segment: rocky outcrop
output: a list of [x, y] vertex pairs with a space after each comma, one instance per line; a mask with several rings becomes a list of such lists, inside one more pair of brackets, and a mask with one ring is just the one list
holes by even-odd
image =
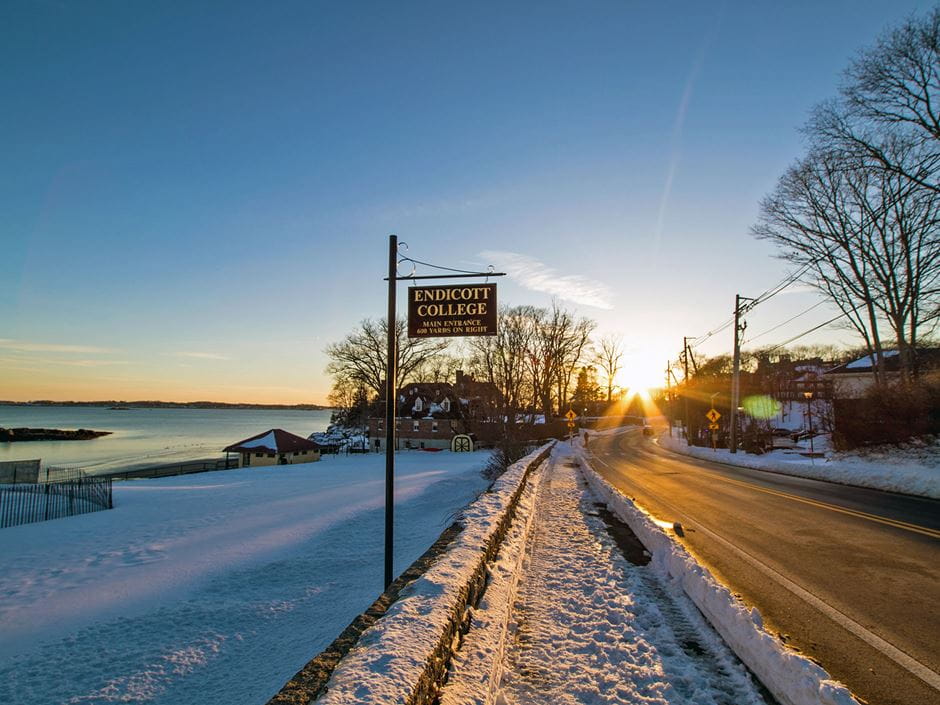
[[24, 428], [0, 428], [0, 442], [40, 441], [77, 440], [88, 440], [111, 434], [111, 432], [86, 429], [69, 430]]

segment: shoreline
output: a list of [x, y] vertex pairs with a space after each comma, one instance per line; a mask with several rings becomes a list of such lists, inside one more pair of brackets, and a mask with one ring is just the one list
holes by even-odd
[[335, 407], [313, 404], [296, 404], [292, 405], [213, 402], [209, 401], [183, 402], [169, 402], [154, 400], [125, 401], [119, 400], [77, 401], [57, 401], [47, 400], [25, 401], [0, 400], [0, 406], [23, 407], [79, 407], [102, 408], [110, 410], [153, 409], [200, 409], [247, 410], [306, 411], [334, 411]]

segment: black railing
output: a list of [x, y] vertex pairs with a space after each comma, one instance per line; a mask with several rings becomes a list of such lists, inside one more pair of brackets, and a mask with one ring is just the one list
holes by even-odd
[[[185, 462], [107, 472], [96, 472], [88, 477], [107, 478], [118, 480], [155, 478], [238, 468], [238, 456], [231, 456], [226, 458]], [[54, 474], [59, 473], [75, 472], [76, 469], [52, 467], [48, 470]]]
[[30, 523], [66, 517], [106, 509], [113, 508], [112, 481], [110, 477], [78, 477], [73, 479], [42, 483], [23, 483], [12, 485], [0, 485], [0, 528], [5, 528]]

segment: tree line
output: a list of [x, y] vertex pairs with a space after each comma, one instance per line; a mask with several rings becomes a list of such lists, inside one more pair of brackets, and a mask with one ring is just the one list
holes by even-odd
[[[596, 323], [553, 302], [550, 308], [502, 305], [499, 310], [497, 335], [458, 339], [442, 338], [407, 338], [407, 321], [400, 317], [395, 324], [398, 354], [395, 388], [400, 388], [411, 382], [452, 382], [458, 368], [473, 376], [476, 381], [490, 382], [500, 391], [504, 414], [541, 414], [549, 418], [561, 413], [574, 401], [588, 401], [613, 399], [624, 352], [621, 338], [613, 335], [592, 339]], [[371, 402], [384, 398], [387, 321], [381, 318], [364, 320], [340, 341], [328, 345], [325, 350], [329, 360], [326, 370], [333, 380], [330, 402], [341, 409], [352, 410], [348, 418], [340, 419], [352, 425], [361, 424]]]

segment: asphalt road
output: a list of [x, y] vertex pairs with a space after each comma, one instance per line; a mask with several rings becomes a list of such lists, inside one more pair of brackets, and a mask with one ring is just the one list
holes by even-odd
[[595, 469], [658, 519], [683, 524], [685, 546], [749, 605], [758, 606], [766, 626], [851, 688], [858, 697], [874, 705], [940, 705], [940, 501], [905, 496], [707, 462], [667, 452], [636, 431], [591, 439], [589, 449]]

